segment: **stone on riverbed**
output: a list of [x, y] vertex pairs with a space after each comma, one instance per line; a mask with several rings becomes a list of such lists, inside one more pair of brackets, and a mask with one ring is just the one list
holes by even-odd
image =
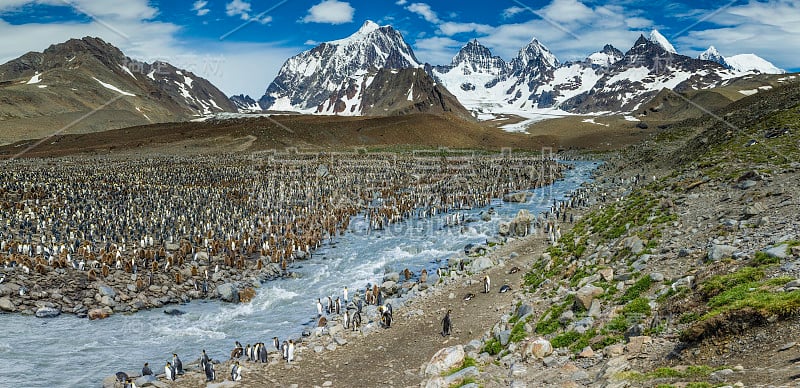
[[454, 367], [462, 364], [465, 357], [464, 349], [462, 345], [458, 345], [452, 347], [444, 348], [435, 353], [430, 362], [426, 364], [424, 371], [425, 375], [430, 376], [440, 375], [442, 373], [450, 370]]
[[35, 316], [38, 318], [52, 318], [56, 317], [60, 315], [61, 311], [59, 308], [53, 307], [41, 307], [36, 311]]
[[233, 284], [229, 283], [224, 283], [217, 287], [217, 293], [221, 300], [226, 301], [224, 302], [238, 303], [239, 301], [238, 289]]

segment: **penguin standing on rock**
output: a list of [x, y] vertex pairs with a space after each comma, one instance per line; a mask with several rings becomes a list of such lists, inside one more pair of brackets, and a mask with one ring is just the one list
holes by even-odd
[[214, 369], [213, 365], [211, 362], [207, 362], [204, 367], [204, 371], [206, 376], [207, 381], [214, 381], [216, 378], [216, 373]]
[[320, 297], [318, 300], [316, 307], [317, 305], [318, 317], [322, 316], [323, 308]]
[[273, 337], [273, 344], [276, 350], [280, 351], [280, 342], [277, 336], [275, 337]]
[[490, 291], [490, 279], [488, 275], [486, 275], [483, 280], [484, 286], [484, 293], [489, 293]]
[[232, 368], [231, 373], [231, 381], [240, 381], [242, 378], [242, 368], [240, 365], [239, 361], [236, 361]]
[[183, 369], [182, 362], [178, 356], [177, 354], [173, 353], [173, 359], [172, 364], [175, 370], [177, 375], [182, 375], [186, 373]]
[[451, 334], [452, 324], [450, 316], [451, 312], [451, 309], [448, 309], [446, 314], [442, 320], [441, 322], [442, 324], [442, 336], [448, 336]]
[[206, 365], [209, 364], [210, 364], [210, 360], [205, 350], [202, 350], [202, 354], [200, 359], [200, 363], [201, 367], [205, 372], [206, 369]]
[[171, 364], [170, 362], [167, 362], [165, 366], [165, 375], [167, 380], [171, 380], [174, 381], [176, 380], [176, 376], [175, 369]]
[[290, 339], [288, 342], [287, 353], [287, 362], [291, 363], [294, 359], [294, 355], [295, 347], [293, 340]]

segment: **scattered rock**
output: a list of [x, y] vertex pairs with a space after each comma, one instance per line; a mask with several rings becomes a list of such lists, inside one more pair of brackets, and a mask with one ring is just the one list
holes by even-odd
[[797, 343], [795, 342], [790, 342], [781, 346], [777, 351], [785, 351], [790, 349], [795, 346], [796, 346]]
[[763, 252], [767, 254], [768, 256], [773, 258], [777, 258], [781, 260], [786, 259], [788, 256], [787, 249], [788, 251], [788, 245], [784, 244], [781, 244], [764, 250]]
[[591, 346], [586, 346], [578, 355], [578, 357], [585, 358], [590, 358], [594, 357], [594, 352]]
[[614, 276], [614, 272], [612, 268], [605, 268], [598, 270], [598, 272], [601, 276], [603, 280], [608, 282], [612, 281]]
[[547, 339], [541, 338], [537, 338], [536, 340], [530, 341], [524, 349], [524, 357], [532, 356], [538, 359], [543, 359], [553, 353], [553, 348], [551, 344]]
[[489, 257], [480, 257], [472, 261], [469, 265], [468, 270], [473, 273], [481, 272], [494, 266], [493, 261]]
[[649, 336], [635, 336], [629, 338], [629, 341], [626, 345], [626, 350], [630, 353], [637, 354], [643, 352], [645, 344], [649, 344], [652, 342], [652, 338]]
[[708, 259], [712, 261], [716, 261], [720, 260], [724, 258], [731, 257], [736, 250], [736, 247], [728, 245], [718, 244], [713, 244], [708, 251]]
[[506, 202], [510, 202], [521, 203], [526, 202], [527, 198], [527, 193], [523, 192], [518, 192], [516, 193], [510, 193], [503, 196], [503, 201]]
[[107, 307], [102, 308], [92, 309], [88, 311], [88, 317], [90, 320], [103, 319], [107, 318], [108, 317], [113, 314], [112, 310]]
[[657, 282], [663, 282], [665, 278], [664, 275], [658, 272], [654, 272], [649, 275], [652, 281]]
[[425, 367], [424, 371], [425, 375], [432, 376], [441, 374], [443, 372], [448, 371], [454, 367], [462, 364], [465, 357], [464, 349], [462, 345], [455, 346], [441, 349], [434, 354], [430, 361]]
[[61, 314], [61, 310], [59, 308], [51, 307], [41, 307], [36, 311], [35, 316], [38, 318], [53, 318], [58, 316]]
[[602, 288], [591, 285], [587, 285], [580, 288], [575, 295], [577, 300], [580, 302], [584, 309], [589, 309], [593, 300], [597, 296], [601, 295], [604, 291]]
[[622, 243], [623, 243], [623, 247], [629, 249], [633, 254], [637, 254], [641, 253], [644, 249], [644, 242], [637, 236], [632, 236], [624, 239]]
[[724, 382], [728, 380], [734, 373], [735, 372], [731, 369], [721, 369], [723, 370], [716, 371], [710, 374], [709, 377], [710, 380], [716, 382]]
[[4, 298], [0, 298], [0, 310], [7, 312], [12, 312], [16, 311], [16, 307], [10, 299], [6, 297], [2, 297]]
[[216, 289], [217, 293], [220, 299], [226, 302], [234, 303], [238, 303], [239, 301], [238, 289], [233, 284], [229, 283], [225, 283], [220, 285]]

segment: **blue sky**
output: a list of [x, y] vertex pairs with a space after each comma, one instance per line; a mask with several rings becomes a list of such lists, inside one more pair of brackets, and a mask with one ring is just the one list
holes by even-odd
[[668, 38], [681, 54], [695, 56], [713, 44], [725, 56], [743, 53], [755, 53], [789, 71], [800, 71], [800, 2], [789, 0], [736, 1], [596, 0], [487, 0], [480, 1], [346, 0], [198, 0], [0, 0], [0, 35], [5, 38], [0, 46], [0, 63], [31, 51], [41, 51], [51, 44], [85, 36], [98, 36], [119, 47], [129, 56], [146, 61], [165, 60], [207, 78], [228, 94], [246, 93], [259, 98], [286, 59], [321, 42], [342, 38], [356, 31], [365, 20], [372, 20], [382, 25], [390, 24], [401, 32], [420, 60], [434, 64], [446, 64], [468, 40], [476, 38], [507, 61], [534, 37], [551, 49], [561, 61], [578, 60], [610, 43], [625, 52], [638, 36], [655, 28]]

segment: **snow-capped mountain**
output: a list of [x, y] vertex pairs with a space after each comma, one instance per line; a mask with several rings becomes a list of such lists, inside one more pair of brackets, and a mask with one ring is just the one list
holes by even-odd
[[669, 41], [669, 40], [662, 35], [657, 29], [653, 29], [650, 35], [648, 40], [660, 46], [665, 50], [670, 53], [674, 54], [678, 54], [677, 50], [674, 47]]
[[625, 54], [611, 45], [605, 45], [602, 51], [596, 52], [589, 55], [586, 60], [590, 64], [603, 67], [608, 67], [622, 59]]
[[315, 113], [354, 116], [385, 116], [402, 115], [414, 113], [433, 113], [437, 114], [450, 113], [467, 120], [473, 120], [471, 114], [447, 89], [435, 82], [423, 68], [408, 68], [404, 69], [380, 69], [376, 71], [370, 71], [355, 75], [346, 80], [336, 92], [332, 93], [326, 101], [319, 105]]
[[366, 21], [356, 33], [344, 39], [323, 43], [312, 49], [296, 55], [285, 62], [274, 81], [268, 87], [265, 94], [258, 102], [263, 109], [272, 110], [313, 111], [336, 91], [350, 77], [364, 72], [383, 68], [396, 69], [421, 67], [411, 48], [404, 40], [401, 34], [390, 26], [380, 26], [371, 21]]
[[725, 57], [718, 52], [716, 48], [712, 45], [707, 50], [700, 54], [698, 58], [702, 60], [706, 60], [716, 62], [728, 68], [741, 72], [747, 72], [752, 71], [767, 74], [782, 74], [786, 71], [779, 68], [768, 61], [754, 54], [740, 54], [729, 57]]
[[[4, 102], [0, 107], [0, 119], [9, 125], [15, 120], [28, 120], [21, 125], [30, 127], [30, 136], [35, 137], [35, 131], [45, 131], [48, 127], [57, 129], [69, 124], [69, 131], [88, 132], [161, 122], [176, 121], [218, 112], [236, 112], [235, 108], [224, 94], [208, 81], [186, 70], [179, 69], [166, 62], [146, 63], [129, 58], [116, 47], [98, 38], [85, 37], [50, 46], [42, 52], [30, 52], [0, 66], [0, 97]], [[89, 112], [94, 112], [76, 124], [71, 122]]]
[[[480, 117], [498, 113], [516, 114], [531, 117], [544, 113], [553, 114], [619, 112], [632, 112], [663, 89], [682, 90], [712, 88], [734, 78], [753, 73], [754, 66], [735, 66], [718, 62], [712, 49], [701, 60], [678, 54], [673, 45], [659, 31], [653, 30], [646, 38], [643, 34], [625, 54], [609, 44], [599, 51], [591, 54], [583, 61], [563, 63], [541, 42], [534, 38], [507, 62], [474, 39], [465, 44], [448, 65], [423, 67], [432, 78], [455, 96], [462, 105]], [[343, 40], [326, 43], [292, 58], [287, 62], [260, 102], [262, 107], [322, 114], [363, 115], [369, 108], [363, 96], [367, 90], [376, 95], [381, 86], [373, 80], [378, 69], [421, 68], [413, 52], [398, 33], [388, 26], [380, 27], [368, 21], [353, 35]], [[393, 89], [398, 89], [402, 82], [389, 82]], [[383, 74], [390, 78], [396, 72]]]
[[253, 112], [257, 112], [261, 111], [261, 107], [259, 106], [257, 102], [248, 95], [241, 94], [229, 97], [231, 102], [237, 109], [241, 113]]

